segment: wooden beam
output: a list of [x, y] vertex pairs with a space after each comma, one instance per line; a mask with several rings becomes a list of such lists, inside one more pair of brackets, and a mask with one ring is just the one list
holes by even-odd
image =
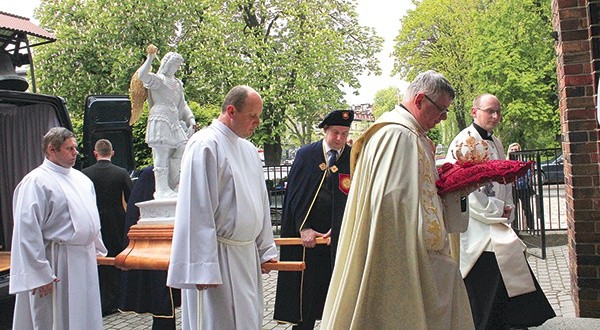
[[[293, 237], [291, 238], [275, 238], [275, 244], [279, 246], [288, 245], [302, 245], [302, 239], [300, 238]], [[316, 244], [329, 244], [330, 240], [330, 238], [325, 238], [319, 237], [317, 238], [316, 239]]]

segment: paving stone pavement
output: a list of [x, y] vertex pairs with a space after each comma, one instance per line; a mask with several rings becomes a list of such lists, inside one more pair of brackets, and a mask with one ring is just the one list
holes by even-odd
[[[568, 265], [568, 250], [566, 245], [547, 248], [547, 259], [541, 259], [533, 255], [540, 255], [539, 249], [530, 248], [531, 254], [528, 258], [529, 263], [548, 299], [556, 313], [557, 317], [543, 325], [532, 329], [600, 329], [600, 319], [583, 319], [575, 317], [575, 307], [571, 299], [570, 282], [570, 277]], [[143, 315], [115, 313], [104, 318], [104, 329], [150, 329], [152, 322], [151, 316]], [[264, 296], [265, 304], [265, 315], [262, 329], [291, 329], [290, 325], [281, 325], [272, 320], [275, 296], [277, 273], [272, 271], [269, 275], [263, 275]], [[180, 314], [180, 309], [177, 309], [177, 329], [181, 329]], [[318, 323], [315, 329], [319, 329]]]

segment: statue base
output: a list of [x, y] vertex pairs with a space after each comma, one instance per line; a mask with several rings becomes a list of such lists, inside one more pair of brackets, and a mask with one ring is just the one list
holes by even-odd
[[152, 200], [136, 203], [140, 210], [140, 219], [137, 224], [140, 225], [173, 225], [175, 217], [176, 202], [177, 202], [176, 198], [170, 198], [168, 199], [164, 199]]
[[175, 215], [176, 199], [161, 199], [142, 202], [136, 204], [140, 209], [141, 217], [137, 224], [131, 227], [128, 233], [129, 245], [118, 255], [114, 258], [114, 266], [124, 270], [136, 269], [149, 270], [167, 270], [170, 257]]

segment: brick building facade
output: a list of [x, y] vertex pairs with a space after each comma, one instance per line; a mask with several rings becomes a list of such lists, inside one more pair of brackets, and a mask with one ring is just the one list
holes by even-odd
[[553, 22], [556, 40], [555, 46], [557, 62], [558, 93], [563, 141], [562, 146], [565, 162], [565, 193], [567, 204], [567, 220], [569, 244], [569, 264], [571, 276], [572, 295], [578, 316], [600, 318], [600, 125], [597, 112], [597, 98], [600, 75], [600, 0], [552, 0]]

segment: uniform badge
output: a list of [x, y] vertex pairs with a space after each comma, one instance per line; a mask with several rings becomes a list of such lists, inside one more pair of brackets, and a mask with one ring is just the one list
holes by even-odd
[[338, 170], [337, 166], [335, 165], [334, 165], [330, 168], [332, 173], [336, 173]]
[[344, 194], [348, 195], [351, 184], [351, 179], [349, 174], [345, 174], [341, 173], [339, 175], [339, 188]]
[[324, 171], [325, 170], [327, 169], [327, 165], [325, 163], [321, 163], [320, 165], [319, 163], [319, 168]]

